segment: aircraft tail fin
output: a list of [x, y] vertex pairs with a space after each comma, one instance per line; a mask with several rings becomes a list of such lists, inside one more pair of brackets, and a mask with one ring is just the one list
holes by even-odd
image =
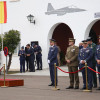
[[48, 6], [47, 11], [51, 11], [54, 10], [53, 5], [52, 7], [51, 3], [48, 3]]

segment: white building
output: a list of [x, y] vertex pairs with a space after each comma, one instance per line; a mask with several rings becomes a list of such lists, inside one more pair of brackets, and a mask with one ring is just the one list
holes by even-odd
[[[95, 43], [96, 41], [97, 37], [100, 33], [100, 0], [14, 0], [16, 2], [10, 2], [10, 0], [5, 0], [7, 1], [7, 8], [8, 16], [7, 23], [3, 25], [3, 28], [4, 32], [8, 31], [11, 29], [19, 30], [21, 33], [21, 46], [25, 45], [32, 42], [33, 41], [38, 41], [40, 46], [42, 47], [43, 61], [43, 67], [46, 68], [48, 67], [47, 60], [48, 51], [49, 45], [49, 39], [53, 37], [53, 38], [57, 40], [58, 44], [63, 52], [65, 52], [67, 48], [68, 44], [68, 38], [73, 37], [76, 39], [76, 45], [78, 45], [81, 41], [89, 36], [89, 34], [94, 37]], [[19, 58], [16, 53], [15, 55], [14, 53], [11, 68], [14, 69], [18, 69], [19, 67]], [[36, 24], [30, 23], [27, 18], [27, 17], [31, 13], [34, 17], [35, 22], [36, 20]], [[91, 29], [91, 33], [90, 31]]]

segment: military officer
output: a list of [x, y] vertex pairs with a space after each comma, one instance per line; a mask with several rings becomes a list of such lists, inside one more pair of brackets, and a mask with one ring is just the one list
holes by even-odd
[[[92, 64], [94, 70], [96, 71], [96, 65], [95, 54], [96, 48], [96, 44], [92, 42], [92, 38], [90, 37], [89, 36], [87, 40], [88, 44], [88, 45], [93, 51]], [[97, 86], [97, 76], [95, 72], [92, 72], [93, 85], [94, 88], [98, 87]]]
[[[100, 35], [99, 38], [99, 43], [96, 48], [95, 57], [96, 61], [97, 61], [96, 65], [98, 69], [98, 72], [100, 72]], [[98, 74], [99, 78], [99, 88], [96, 90], [100, 90], [100, 74]]]
[[25, 54], [24, 45], [23, 47], [22, 45], [21, 50], [19, 50], [18, 55], [19, 57], [20, 55], [20, 73], [25, 72]]
[[42, 70], [42, 52], [41, 54], [42, 50], [41, 47], [38, 45], [34, 45], [34, 49], [36, 54], [36, 58], [37, 66], [37, 70]]
[[[74, 72], [78, 70], [78, 57], [79, 49], [76, 45], [75, 47], [75, 39], [71, 38], [69, 38], [69, 47], [68, 47], [66, 52], [65, 59], [66, 60], [69, 72]], [[79, 89], [79, 78], [78, 73], [72, 74], [73, 73], [69, 73], [70, 82], [70, 86], [65, 89], [73, 89], [74, 87], [74, 81], [75, 81], [75, 89]], [[74, 79], [75, 79], [75, 80], [74, 80]]]
[[30, 44], [27, 44], [27, 52], [26, 56], [30, 57], [29, 58], [29, 60], [30, 72], [35, 72], [34, 61], [35, 57], [34, 54], [34, 50], [31, 46], [30, 48]]
[[[78, 54], [79, 64], [79, 68], [81, 68], [85, 66], [85, 64], [86, 62], [88, 66], [91, 67], [92, 67], [92, 59], [93, 53], [91, 52], [93, 52], [91, 48], [88, 47], [88, 44], [86, 40], [84, 40], [83, 43], [83, 48], [79, 50], [79, 56]], [[88, 89], [91, 90], [92, 90], [92, 71], [89, 69], [87, 69], [88, 81]], [[85, 69], [82, 70], [83, 82], [83, 88], [81, 89], [86, 89], [86, 75], [85, 77], [86, 73], [85, 75]]]
[[[54, 86], [55, 84], [55, 78], [54, 80], [55, 76], [55, 72], [54, 65], [56, 63], [57, 66], [58, 64], [57, 58], [58, 50], [57, 46], [55, 46], [55, 42], [57, 42], [53, 39], [50, 39], [50, 46], [48, 56], [48, 60], [49, 68], [50, 72], [51, 84], [47, 86]], [[56, 82], [58, 83], [57, 79]], [[57, 69], [55, 70], [57, 71]], [[57, 73], [58, 72], [56, 72], [56, 73]], [[56, 75], [57, 77], [57, 74]], [[56, 83], [56, 85], [57, 85], [57, 84]]]

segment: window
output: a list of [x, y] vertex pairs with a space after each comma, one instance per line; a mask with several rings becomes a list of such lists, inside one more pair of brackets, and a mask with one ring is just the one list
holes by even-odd
[[14, 55], [18, 55], [18, 53], [21, 47], [21, 43], [19, 43], [17, 47], [14, 51]]

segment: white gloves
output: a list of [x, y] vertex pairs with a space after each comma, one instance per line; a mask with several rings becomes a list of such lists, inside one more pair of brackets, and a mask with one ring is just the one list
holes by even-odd
[[82, 65], [82, 61], [84, 61], [86, 64], [86, 60], [81, 60], [80, 62]]
[[48, 60], [48, 64], [50, 64], [50, 60]]

